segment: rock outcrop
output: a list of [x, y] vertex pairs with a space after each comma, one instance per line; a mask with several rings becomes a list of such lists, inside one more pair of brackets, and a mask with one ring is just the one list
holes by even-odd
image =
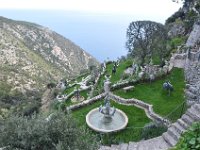
[[195, 23], [197, 24], [194, 24], [192, 32], [191, 32], [187, 41], [186, 44], [187, 47], [194, 47], [199, 44], [200, 40], [200, 23]]

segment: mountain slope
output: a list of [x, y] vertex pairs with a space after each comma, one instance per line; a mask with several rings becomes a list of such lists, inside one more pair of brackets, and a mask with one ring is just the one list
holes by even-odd
[[39, 25], [27, 22], [17, 21], [11, 20], [6, 18], [0, 17], [0, 78], [0, 82], [5, 83], [11, 85], [12, 91], [16, 89], [22, 92], [26, 92], [28, 90], [37, 90], [41, 89], [45, 86], [50, 82], [57, 81], [63, 78], [67, 77], [78, 76], [81, 70], [88, 69], [92, 65], [98, 65], [97, 60], [69, 40], [58, 34], [46, 28]]

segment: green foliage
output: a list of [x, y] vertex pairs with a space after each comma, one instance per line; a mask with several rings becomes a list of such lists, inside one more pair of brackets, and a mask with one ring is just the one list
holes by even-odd
[[130, 54], [139, 61], [142, 66], [145, 63], [149, 63], [150, 60], [154, 53], [159, 55], [161, 59], [165, 56], [162, 55], [164, 54], [166, 50], [166, 46], [167, 34], [165, 27], [162, 24], [150, 21], [134, 21], [136, 22], [131, 22], [127, 30], [126, 36], [127, 34], [127, 39], [126, 46]]
[[50, 89], [56, 87], [56, 84], [52, 82], [47, 84], [47, 88]]
[[185, 18], [185, 15], [183, 11], [181, 10], [180, 10], [176, 12], [170, 17], [166, 20], [166, 24], [173, 23], [177, 20], [175, 19], [180, 19], [178, 18], [183, 19]]
[[193, 10], [189, 11], [186, 15], [186, 17], [184, 23], [185, 27], [187, 32], [190, 32], [194, 24], [194, 23], [198, 18], [198, 14]]
[[30, 118], [17, 116], [13, 116], [5, 120], [0, 122], [0, 147], [6, 147], [11, 150], [14, 149], [24, 149], [29, 150], [27, 149], [36, 150], [57, 150], [86, 149], [90, 150], [97, 149], [98, 144], [96, 141], [96, 137], [90, 136], [88, 131], [83, 128], [77, 128], [76, 124], [70, 115], [66, 115], [63, 113], [59, 112], [53, 114], [48, 120], [41, 116], [34, 115]]
[[125, 73], [124, 72], [121, 76], [121, 79], [124, 80], [128, 79], [129, 77], [129, 75]]
[[127, 68], [132, 66], [133, 62], [133, 60], [131, 59], [127, 59], [123, 61], [120, 63], [120, 64]]
[[195, 9], [199, 12], [200, 12], [200, 1], [197, 1], [199, 2], [195, 5]]
[[[110, 80], [112, 83], [113, 84], [117, 82], [121, 79], [127, 79], [128, 77], [128, 76], [124, 74], [124, 70], [131, 66], [132, 66], [133, 62], [133, 60], [131, 59], [125, 59], [127, 60], [120, 61], [120, 63], [118, 67], [116, 69], [116, 73], [113, 75], [112, 75]], [[108, 65], [107, 66], [106, 70], [108, 74], [112, 74], [112, 69], [114, 65], [114, 63], [112, 63]]]
[[21, 114], [24, 116], [29, 116], [33, 114], [34, 113], [38, 113], [39, 111], [40, 106], [41, 106], [39, 102], [33, 102], [29, 104], [25, 104], [25, 106], [24, 106], [22, 111], [21, 109]]
[[171, 52], [175, 52], [177, 50], [177, 46], [180, 46], [185, 43], [187, 38], [184, 36], [178, 36], [180, 37], [175, 37], [169, 40], [168, 43], [169, 46], [171, 50]]
[[[0, 86], [0, 113], [1, 117], [5, 118], [6, 117], [13, 113], [20, 115], [30, 115], [35, 112], [38, 112], [40, 105], [40, 93], [31, 91], [27, 91], [26, 94], [26, 95], [16, 90], [12, 91], [10, 91], [10, 86], [9, 86], [4, 83], [1, 84], [2, 88]], [[6, 112], [7, 114], [4, 113]]]
[[143, 138], [141, 139], [146, 139], [144, 140], [160, 136], [161, 134], [167, 131], [167, 127], [163, 125], [159, 124], [157, 124], [152, 122], [147, 124], [146, 124], [142, 131], [141, 137]]
[[[170, 74], [162, 78], [152, 82], [151, 84], [145, 82], [134, 85], [135, 87], [133, 91], [128, 92], [124, 92], [122, 89], [114, 91], [115, 94], [128, 99], [131, 98], [136, 98], [143, 101], [153, 105], [153, 108], [155, 112], [163, 116], [167, 115], [179, 105], [183, 103], [184, 99], [184, 89], [185, 85], [184, 80], [184, 74], [183, 69], [175, 68], [174, 68]], [[169, 97], [167, 91], [163, 90], [162, 86], [163, 84], [166, 80], [170, 80], [171, 84], [173, 85], [174, 89], [174, 90]], [[180, 117], [181, 110], [180, 113], [175, 113], [174, 116], [170, 116], [173, 118], [169, 118], [173, 121], [174, 121]]]
[[200, 149], [200, 122], [196, 123], [195, 123], [191, 126], [193, 127], [190, 127], [188, 131], [186, 131], [180, 139], [181, 140], [177, 143], [176, 147], [172, 150], [196, 150]]

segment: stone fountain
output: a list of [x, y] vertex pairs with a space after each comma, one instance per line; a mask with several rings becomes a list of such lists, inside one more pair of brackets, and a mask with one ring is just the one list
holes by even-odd
[[96, 108], [90, 111], [86, 116], [86, 122], [89, 127], [94, 130], [98, 132], [108, 133], [111, 132], [115, 132], [123, 129], [127, 126], [128, 120], [128, 118], [124, 112], [114, 107], [111, 107], [110, 102], [109, 94], [110, 90], [110, 82], [108, 77], [104, 83], [104, 88], [106, 95], [104, 100], [104, 104], [102, 107], [102, 105], [98, 108]]
[[77, 88], [75, 92], [75, 95], [71, 98], [71, 102], [75, 103], [78, 102], [82, 102], [84, 99], [84, 97], [80, 95], [80, 92], [78, 88]]

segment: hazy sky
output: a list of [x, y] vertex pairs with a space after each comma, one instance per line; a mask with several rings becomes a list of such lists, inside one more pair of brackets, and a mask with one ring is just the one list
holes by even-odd
[[149, 20], [162, 23], [165, 23], [165, 20], [180, 8], [182, 4], [172, 2], [172, 0], [0, 0], [0, 15], [11, 19], [28, 21], [36, 23], [50, 28], [51, 29], [68, 38], [98, 59], [99, 61], [103, 61], [108, 57], [112, 59], [116, 59], [116, 58], [126, 54], [128, 52], [125, 48], [126, 34], [126, 30], [130, 22], [138, 20]]
[[180, 4], [173, 3], [171, 0], [0, 0], [0, 9], [47, 9], [62, 10], [83, 11], [89, 12], [104, 13], [131, 14], [138, 15], [136, 14], [145, 15], [155, 15], [166, 16], [173, 12], [175, 12], [180, 6]]

